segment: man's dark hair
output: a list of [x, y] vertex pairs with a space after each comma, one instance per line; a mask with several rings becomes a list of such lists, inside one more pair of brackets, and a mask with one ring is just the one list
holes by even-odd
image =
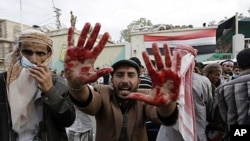
[[250, 58], [249, 60], [250, 52], [250, 48], [246, 48], [248, 49], [244, 49], [240, 51], [237, 55], [236, 60], [237, 58], [237, 63], [239, 67], [240, 68], [244, 70], [249, 69], [250, 67]]

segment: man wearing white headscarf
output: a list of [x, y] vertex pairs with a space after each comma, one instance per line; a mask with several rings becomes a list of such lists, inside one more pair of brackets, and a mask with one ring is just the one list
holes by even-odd
[[53, 141], [57, 140], [62, 141], [67, 141], [67, 137], [65, 129], [73, 123], [75, 119], [75, 111], [73, 106], [68, 97], [68, 91], [65, 80], [59, 76], [52, 74], [48, 66], [49, 63], [53, 54], [53, 41], [44, 33], [34, 29], [30, 29], [21, 33], [21, 34], [18, 40], [18, 44], [10, 55], [8, 55], [8, 67], [6, 72], [0, 74], [0, 107], [1, 111], [0, 122], [0, 140], [5, 141], [9, 140], [13, 141], [30, 141], [34, 140], [45, 141]]

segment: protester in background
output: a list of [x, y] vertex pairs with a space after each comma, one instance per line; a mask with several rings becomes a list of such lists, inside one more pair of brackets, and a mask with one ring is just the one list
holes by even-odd
[[223, 84], [230, 81], [231, 79], [232, 81], [232, 77], [233, 73], [232, 71], [234, 64], [235, 63], [231, 60], [224, 60], [226, 61], [222, 61], [220, 64], [222, 67], [222, 73], [221, 80], [221, 84]]
[[[85, 113], [81, 111], [75, 106], [76, 113], [76, 117], [74, 122], [70, 127], [66, 128], [67, 133], [69, 141], [93, 141], [94, 139], [95, 130], [94, 129], [95, 125], [95, 121], [94, 117]], [[90, 85], [87, 85], [92, 89], [94, 88]]]
[[106, 85], [110, 85], [110, 74], [107, 74], [103, 76], [103, 82], [104, 80], [103, 84]]
[[[104, 82], [104, 77], [102, 76], [98, 78], [97, 83], [98, 84], [103, 84]], [[101, 69], [98, 67], [97, 66], [96, 71], [99, 71]]]
[[205, 65], [201, 62], [199, 62], [195, 61], [195, 65], [194, 72], [195, 72], [199, 74], [203, 75], [203, 69]]
[[[151, 120], [160, 124], [171, 125], [176, 122], [178, 114], [177, 106], [175, 101], [179, 95], [180, 77], [178, 73], [180, 68], [181, 59], [179, 55], [174, 56], [173, 60], [170, 57], [169, 49], [166, 44], [164, 46], [166, 61], [168, 62], [163, 62], [160, 57], [160, 51], [156, 44], [153, 44], [153, 48], [157, 61], [158, 71], [156, 72], [154, 67], [152, 67], [149, 57], [146, 51], [143, 52], [144, 60], [150, 75], [151, 75], [153, 85], [152, 92], [150, 89], [142, 91], [137, 90], [139, 82], [140, 68], [133, 60], [121, 60], [112, 65], [112, 68], [104, 68], [95, 72], [93, 67], [95, 60], [101, 52], [109, 38], [109, 33], [104, 33], [98, 44], [94, 48], [94, 44], [100, 30], [100, 24], [96, 24], [88, 40], [86, 38], [91, 26], [89, 23], [86, 23], [83, 29], [77, 45], [75, 48], [73, 44], [73, 33], [74, 29], [70, 27], [68, 38], [68, 43], [69, 47], [66, 53], [64, 66], [65, 68], [65, 75], [68, 81], [69, 87], [73, 87], [70, 90], [72, 100], [79, 109], [85, 113], [95, 115], [96, 121], [96, 141], [126, 140], [129, 141], [147, 141], [146, 125], [145, 122]], [[92, 91], [86, 84], [96, 81], [99, 77], [109, 73], [111, 73], [112, 86], [106, 85], [97, 85]], [[177, 66], [172, 67], [172, 63]], [[172, 62], [174, 59], [177, 62]], [[89, 55], [83, 55], [87, 53]]]
[[94, 136], [93, 129], [94, 127], [93, 123], [95, 123], [91, 120], [94, 120], [91, 116], [83, 112], [81, 112], [77, 107], [75, 108], [76, 112], [76, 119], [73, 124], [69, 127], [67, 128], [67, 132], [68, 140], [71, 141], [93, 141], [93, 134]]
[[208, 122], [207, 117], [209, 113], [209, 109], [211, 105], [213, 97], [212, 94], [212, 87], [211, 83], [208, 78], [196, 73], [194, 73], [193, 76], [193, 83], [192, 87], [194, 100], [194, 105], [196, 118], [197, 134], [198, 141], [206, 141], [206, 137], [205, 130]]
[[209, 63], [211, 64], [207, 64], [204, 68], [203, 71], [203, 75], [207, 77], [209, 79], [212, 84], [213, 91], [213, 95], [214, 97], [214, 92], [217, 87], [221, 84], [221, 80], [222, 68], [220, 64], [216, 63]]
[[62, 70], [60, 74], [60, 76], [64, 78], [65, 77], [64, 74], [64, 70]]
[[250, 87], [249, 82], [250, 84], [250, 62], [249, 58], [250, 54], [250, 48], [249, 48], [241, 50], [236, 56], [238, 67], [240, 68], [241, 72], [238, 78], [233, 80], [218, 87], [215, 92], [215, 97], [218, 101], [219, 110], [222, 117], [222, 119], [226, 126], [225, 127], [226, 134], [225, 136], [225, 140], [229, 140], [229, 136], [230, 128], [231, 125], [250, 125], [249, 122], [250, 116], [248, 111], [250, 110], [249, 103]]
[[0, 122], [0, 141], [32, 141], [30, 140], [54, 141], [58, 140], [63, 141], [68, 141], [65, 129], [73, 123], [75, 119], [75, 111], [73, 106], [70, 102], [68, 93], [68, 89], [65, 82], [66, 82], [63, 78], [57, 75], [52, 75], [52, 73], [48, 66], [49, 63], [53, 54], [52, 41], [47, 35], [34, 29], [30, 29], [22, 32], [18, 40], [18, 44], [10, 56], [10, 62], [7, 72], [5, 72], [0, 74], [0, 107], [1, 111]]
[[140, 68], [140, 74], [139, 79], [140, 77], [140, 83], [138, 87], [139, 88], [151, 89], [152, 87], [152, 82], [150, 78], [146, 76], [144, 76], [146, 75], [142, 73], [143, 67], [141, 64], [141, 60], [140, 62], [139, 58], [135, 57], [131, 57], [130, 60], [134, 61], [136, 64], [137, 62], [137, 64]]
[[[219, 141], [223, 139], [224, 133], [224, 124], [221, 118], [218, 107], [218, 103], [217, 100], [213, 100], [213, 101], [210, 106], [209, 111], [207, 116], [208, 124], [206, 128], [206, 133], [208, 140], [209, 141]], [[203, 74], [209, 79], [212, 85], [212, 87], [213, 99], [215, 96], [215, 89], [220, 86], [220, 79], [222, 71], [222, 68], [220, 64], [216, 63], [211, 63], [207, 65], [206, 65], [203, 70]]]
[[240, 70], [237, 64], [238, 63], [235, 63], [233, 68], [233, 72], [232, 79], [236, 79], [240, 74]]

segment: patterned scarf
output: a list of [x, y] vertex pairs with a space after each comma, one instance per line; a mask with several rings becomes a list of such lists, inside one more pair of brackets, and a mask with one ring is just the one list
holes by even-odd
[[197, 135], [196, 126], [195, 115], [193, 99], [192, 90], [192, 75], [194, 68], [195, 63], [194, 58], [197, 54], [197, 50], [190, 46], [186, 45], [180, 45], [182, 46], [177, 46], [173, 51], [174, 54], [178, 52], [181, 54], [182, 58], [181, 70], [180, 71], [182, 79], [180, 90], [180, 94], [179, 98], [177, 102], [179, 103], [179, 117], [176, 125], [179, 126], [177, 127], [183, 138], [188, 141], [197, 141]]

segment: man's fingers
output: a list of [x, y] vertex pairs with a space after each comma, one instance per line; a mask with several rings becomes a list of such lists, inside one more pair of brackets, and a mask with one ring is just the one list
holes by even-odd
[[74, 28], [70, 27], [68, 31], [68, 47], [70, 47], [74, 46], [73, 39], [74, 35], [73, 37], [74, 33]]
[[132, 92], [134, 93], [130, 93], [128, 97], [131, 99], [142, 101], [147, 102], [148, 104], [148, 102], [152, 103], [152, 99], [153, 100], [151, 96], [150, 95], [146, 95], [138, 92]]
[[100, 77], [110, 73], [113, 72], [113, 68], [111, 67], [106, 67], [108, 68], [103, 68], [97, 71], [96, 73], [98, 77]]
[[91, 50], [92, 49], [95, 42], [99, 34], [100, 28], [101, 28], [101, 24], [100, 23], [96, 23], [93, 30], [92, 31], [92, 32], [89, 38], [88, 39], [88, 40], [85, 46], [86, 49]]
[[77, 47], [83, 47], [84, 44], [86, 40], [87, 36], [89, 32], [89, 30], [91, 26], [91, 24], [89, 23], [85, 23], [85, 24], [82, 30], [80, 37], [79, 36]]
[[170, 49], [167, 44], [164, 44], [163, 47], [164, 47], [165, 57], [165, 63], [166, 67], [171, 68], [172, 64], [171, 58], [171, 54]]
[[174, 58], [176, 63], [175, 64], [175, 68], [174, 68], [177, 74], [181, 73], [180, 72], [181, 64], [182, 57], [181, 59], [181, 54], [178, 52], [177, 52]]
[[148, 54], [146, 51], [143, 51], [142, 53], [143, 59], [144, 61], [149, 74], [152, 76], [156, 76], [157, 72], [156, 73], [157, 69], [156, 67], [155, 69], [155, 67], [152, 63]]
[[160, 51], [156, 43], [153, 43], [152, 47], [153, 51], [156, 64], [156, 65], [159, 71], [160, 70], [164, 68], [163, 60], [162, 60]]
[[[96, 82], [98, 78], [105, 75], [106, 74], [108, 74], [112, 72], [113, 70], [114, 69], [110, 67], [108, 68], [103, 68], [95, 72], [90, 72], [88, 71], [84, 73], [79, 74], [79, 76], [77, 76], [77, 78], [74, 79], [81, 83], [84, 84], [95, 82]], [[67, 74], [66, 76], [68, 77]]]
[[98, 56], [102, 51], [108, 41], [109, 37], [109, 33], [105, 32], [97, 46], [94, 48], [92, 52], [94, 56]]
[[152, 105], [160, 107], [165, 105], [166, 103], [165, 99], [162, 97], [161, 98], [155, 97], [155, 98], [150, 95], [146, 95], [142, 93], [136, 92], [132, 92], [134, 93], [130, 93], [128, 97], [131, 99], [135, 100], [142, 101], [150, 105]]

